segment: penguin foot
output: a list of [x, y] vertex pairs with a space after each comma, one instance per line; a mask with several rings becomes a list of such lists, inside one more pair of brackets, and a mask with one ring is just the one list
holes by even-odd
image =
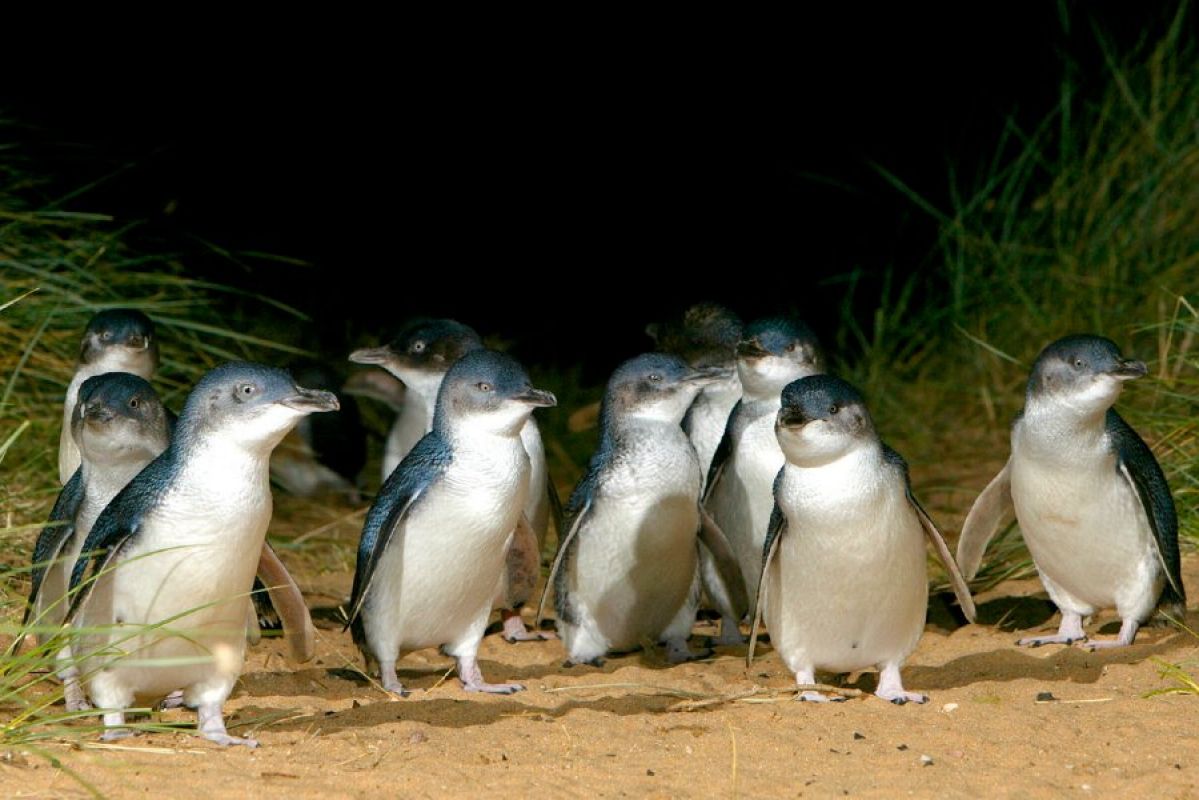
[[920, 704], [926, 703], [929, 698], [925, 695], [901, 690], [884, 692], [882, 689], [876, 692], [876, 696], [893, 704], [898, 705], [903, 705], [909, 702]]
[[830, 696], [816, 691], [804, 691], [797, 695], [796, 700], [802, 702], [826, 703], [833, 702], [843, 702], [847, 699], [843, 696], [837, 695]]
[[159, 703], [159, 710], [165, 710], [183, 707], [184, 706], [182, 690], [178, 690], [169, 694]]
[[412, 693], [408, 690], [398, 680], [390, 681], [385, 679], [382, 683], [382, 688], [386, 691], [395, 695], [401, 698], [406, 698]]
[[510, 616], [505, 616], [503, 623], [502, 636], [504, 640], [510, 643], [533, 641], [544, 641], [558, 638], [553, 632], [540, 632], [530, 631], [525, 625], [520, 615], [514, 613]]
[[215, 732], [209, 733], [207, 732], [203, 734], [205, 738], [221, 746], [226, 746], [239, 745], [248, 747], [252, 749], [259, 747], [259, 743], [256, 739], [233, 736], [223, 732]]
[[1072, 635], [1055, 634], [1047, 636], [1022, 638], [1016, 641], [1016, 645], [1026, 647], [1035, 648], [1049, 644], [1056, 644], [1071, 645], [1077, 642], [1086, 642], [1088, 638], [1084, 635], [1076, 637]]
[[260, 745], [256, 739], [238, 737], [228, 734], [224, 723], [220, 703], [203, 703], [198, 706], [198, 731], [207, 739], [221, 746], [241, 745], [251, 748], [256, 748]]
[[666, 642], [666, 660], [672, 664], [676, 664], [699, 660], [710, 657], [714, 654], [714, 650], [709, 647], [696, 651], [692, 651], [685, 640], [671, 640]]
[[105, 729], [101, 737], [101, 741], [109, 742], [122, 740], [136, 735], [136, 732], [127, 728], [110, 728]]
[[1093, 651], [1100, 649], [1110, 649], [1132, 645], [1139, 629], [1139, 624], [1132, 620], [1123, 620], [1121, 629], [1116, 639], [1092, 640], [1088, 642], [1083, 646]]
[[379, 662], [379, 668], [382, 688], [386, 691], [391, 693], [401, 698], [407, 697], [410, 693], [402, 684], [399, 680], [395, 670], [395, 661], [388, 662]]
[[517, 683], [506, 683], [494, 684], [482, 682], [480, 683], [463, 683], [464, 690], [470, 692], [482, 692], [508, 695], [525, 690], [525, 686]]
[[569, 659], [565, 660], [562, 665], [563, 668], [570, 668], [577, 665], [591, 666], [592, 667], [601, 668], [606, 664], [606, 660], [601, 657], [597, 657], [590, 659], [577, 661]]
[[91, 709], [92, 707], [87, 698], [86, 694], [75, 677], [70, 677], [65, 680], [64, 687], [64, 698], [66, 710], [70, 712], [86, 711]]

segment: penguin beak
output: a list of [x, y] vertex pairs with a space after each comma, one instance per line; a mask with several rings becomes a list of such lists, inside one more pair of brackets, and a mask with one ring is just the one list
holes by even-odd
[[812, 420], [805, 416], [801, 409], [785, 406], [779, 410], [776, 422], [778, 427], [790, 429], [797, 429], [802, 427]]
[[1116, 366], [1112, 369], [1108, 370], [1107, 374], [1120, 380], [1129, 380], [1139, 378], [1145, 376], [1148, 371], [1146, 364], [1140, 361], [1130, 359], [1126, 359], [1118, 362]]
[[97, 403], [84, 406], [82, 415], [85, 421], [101, 423], [106, 424], [112, 421], [116, 416], [113, 410], [106, 405]]
[[332, 392], [296, 387], [296, 394], [278, 401], [280, 404], [301, 412], [318, 412], [340, 410], [339, 402], [337, 398]]
[[684, 380], [688, 382], [702, 386], [706, 386], [726, 379], [730, 377], [732, 373], [731, 369], [724, 367], [704, 367], [693, 370]]
[[529, 387], [520, 393], [513, 396], [511, 399], [535, 407], [553, 407], [557, 405], [556, 397], [550, 392]]
[[757, 338], [740, 341], [736, 348], [736, 355], [741, 358], [752, 359], [757, 359], [771, 355], [770, 351], [763, 347], [759, 340]]
[[376, 365], [382, 365], [390, 362], [395, 355], [388, 345], [378, 347], [372, 348], [364, 348], [353, 351], [349, 356], [349, 360], [354, 363]]

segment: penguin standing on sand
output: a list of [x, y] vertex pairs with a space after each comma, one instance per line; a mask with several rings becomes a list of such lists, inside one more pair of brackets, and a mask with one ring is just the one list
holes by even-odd
[[529, 489], [530, 459], [519, 434], [535, 408], [556, 405], [553, 394], [533, 388], [523, 368], [509, 356], [490, 350], [475, 350], [453, 364], [442, 381], [433, 417], [433, 429], [407, 454], [385, 482], [367, 516], [359, 548], [348, 617], [354, 640], [369, 664], [377, 665], [383, 688], [403, 696], [405, 691], [396, 674], [396, 661], [404, 652], [439, 645], [456, 660], [457, 672], [465, 690], [510, 694], [524, 687], [514, 683], [487, 683], [475, 659], [494, 600], [505, 581], [507, 555], [520, 528], [528, 528], [523, 513]]
[[[182, 703], [198, 709], [200, 733], [216, 743], [256, 746], [256, 741], [228, 735], [221, 712], [243, 666], [249, 595], [256, 571], [261, 575], [266, 531], [273, 512], [268, 470], [271, 450], [305, 414], [338, 409], [337, 398], [330, 393], [302, 388], [285, 371], [256, 364], [232, 362], [213, 369], [199, 381], [187, 399], [170, 446], [116, 495], [96, 520], [71, 575], [71, 590], [76, 592], [67, 619], [75, 627], [71, 643], [89, 699], [105, 711], [106, 740], [126, 736], [125, 711], [140, 697], [162, 697], [183, 688]], [[278, 608], [287, 629], [310, 640], [292, 648], [311, 651], [312, 628], [302, 604]]]
[[745, 603], [743, 582], [729, 546], [699, 506], [702, 477], [696, 452], [679, 424], [698, 393], [709, 383], [726, 377], [720, 369], [694, 370], [676, 356], [648, 353], [625, 362], [610, 377], [602, 404], [599, 447], [568, 503], [568, 532], [560, 543], [548, 582], [553, 584], [559, 632], [571, 663], [600, 664], [605, 653], [635, 650], [645, 641], [666, 641], [668, 660], [678, 662], [710, 655], [710, 651], [694, 653], [688, 647], [698, 592], [697, 551], [700, 542], [709, 548], [727, 581], [725, 592]]
[[[772, 484], [785, 460], [774, 432], [775, 418], [780, 407], [783, 387], [797, 379], [823, 371], [823, 359], [816, 337], [802, 322], [788, 318], [771, 318], [750, 323], [737, 347], [737, 368], [744, 394], [728, 418], [725, 434], [713, 458], [705, 490], [705, 504], [717, 524], [725, 533], [741, 568], [749, 598], [756, 596], [765, 536], [773, 504]], [[722, 617], [720, 641], [732, 642], [740, 640], [739, 617]], [[736, 606], [726, 599], [712, 598], [720, 610]]]
[[[388, 437], [383, 464], [384, 481], [420, 438], [431, 431], [439, 388], [450, 367], [464, 355], [483, 348], [483, 341], [472, 328], [452, 319], [421, 320], [411, 322], [387, 345], [354, 351], [349, 358], [354, 363], [379, 365], [402, 382], [406, 388], [403, 405]], [[509, 555], [509, 577], [496, 602], [503, 625], [503, 637], [510, 642], [541, 640], [551, 637], [527, 630], [519, 611], [530, 600], [540, 573], [540, 554], [545, 542], [551, 512], [561, 506], [548, 473], [543, 441], [536, 421], [531, 415], [520, 432], [530, 459], [530, 487], [524, 511], [530, 527], [518, 531], [519, 537]]]
[[[815, 671], [847, 672], [874, 667], [881, 671], [876, 695], [897, 704], [927, 701], [926, 696], [904, 690], [899, 668], [915, 648], [924, 629], [927, 610], [926, 537], [945, 566], [966, 619], [976, 617], [972, 598], [941, 534], [912, 494], [904, 459], [880, 441], [860, 395], [845, 381], [821, 374], [799, 380], [786, 386], [776, 424], [777, 438], [786, 459], [773, 487], [775, 501], [766, 540], [747, 662], [751, 664], [759, 617], [764, 614], [773, 646], [801, 686], [815, 684]], [[830, 699], [820, 692], [807, 690], [800, 699], [820, 702]]]
[[[1030, 372], [1024, 408], [1011, 428], [1011, 455], [1006, 465], [977, 498], [965, 522], [958, 546], [958, 559], [968, 579], [976, 573], [986, 546], [1004, 519], [1014, 514], [1045, 588], [1062, 615], [1057, 634], [1021, 639], [1018, 644], [1032, 646], [1083, 641], [1091, 648], [1132, 645], [1140, 626], [1159, 608], [1180, 622], [1185, 619], [1186, 597], [1180, 570], [1176, 511], [1165, 476], [1148, 446], [1112, 407], [1126, 382], [1146, 375], [1145, 363], [1123, 357], [1113, 341], [1094, 335], [1071, 335], [1053, 342], [1040, 353]], [[1123, 622], [1116, 640], [1087, 640], [1083, 620], [1101, 609], [1114, 607]]]
[[159, 353], [153, 323], [144, 313], [131, 309], [111, 309], [96, 313], [88, 323], [82, 341], [78, 365], [66, 391], [59, 445], [59, 483], [66, 484], [79, 466], [80, 455], [71, 433], [71, 421], [80, 388], [89, 377], [109, 372], [127, 372], [149, 381], [159, 364]]

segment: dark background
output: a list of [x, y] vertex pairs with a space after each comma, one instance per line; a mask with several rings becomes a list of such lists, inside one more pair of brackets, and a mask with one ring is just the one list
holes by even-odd
[[[188, 45], [162, 38], [78, 53], [67, 72], [12, 84], [7, 116], [33, 127], [27, 145], [52, 168], [64, 190], [118, 172], [70, 205], [148, 221], [136, 234], [155, 246], [189, 250], [188, 267], [219, 280], [271, 294], [315, 316], [302, 339], [331, 357], [386, 336], [413, 314], [452, 316], [513, 342], [518, 357], [547, 365], [590, 364], [602, 375], [620, 358], [649, 347], [643, 327], [703, 298], [722, 301], [746, 317], [795, 310], [831, 341], [849, 273], [860, 269], [866, 281], [851, 312], [868, 317], [884, 271], [903, 277], [935, 266], [936, 223], [881, 177], [874, 164], [891, 171], [940, 208], [948, 207], [951, 169], [966, 188], [991, 159], [1006, 119], [1030, 129], [1054, 108], [1066, 73], [1082, 91], [1105, 80], [1097, 29], [1122, 50], [1169, 16], [1133, 3], [963, 3], [924, 11], [851, 9], [793, 20], [760, 20], [737, 32], [710, 18], [702, 35], [670, 21], [649, 31], [642, 20], [542, 20], [544, 35], [508, 19], [507, 26], [377, 25], [366, 19], [323, 32], [319, 23], [303, 35], [264, 32]], [[241, 253], [241, 265], [206, 253], [201, 239]], [[301, 258], [306, 266], [257, 259], [246, 250]]]

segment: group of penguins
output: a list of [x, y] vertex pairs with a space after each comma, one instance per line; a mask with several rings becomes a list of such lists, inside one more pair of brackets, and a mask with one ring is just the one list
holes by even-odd
[[[903, 687], [899, 670], [923, 633], [928, 603], [926, 540], [945, 566], [963, 616], [976, 619], [969, 587], [989, 540], [1014, 513], [1047, 592], [1062, 614], [1058, 633], [1019, 640], [1022, 645], [1083, 642], [1090, 647], [1128, 645], [1157, 608], [1180, 620], [1185, 612], [1174, 504], [1164, 476], [1149, 448], [1112, 407], [1125, 382], [1147, 372], [1102, 336], [1073, 335], [1048, 344], [1033, 363], [1023, 410], [1012, 427], [1010, 459], [973, 504], [954, 554], [911, 490], [905, 460], [881, 441], [861, 394], [829, 373], [815, 335], [797, 318], [769, 318], [747, 324], [718, 304], [699, 304], [672, 321], [648, 326], [658, 351], [626, 360], [612, 373], [600, 406], [598, 449], [563, 509], [549, 479], [534, 410], [557, 404], [511, 356], [486, 348], [475, 330], [452, 320], [415, 320], [387, 345], [355, 351], [349, 360], [382, 367], [404, 385], [404, 402], [386, 443], [383, 483], [364, 522], [346, 616], [356, 644], [386, 690], [404, 695], [395, 664], [403, 653], [436, 645], [453, 658], [464, 690], [511, 694], [523, 686], [484, 680], [476, 655], [493, 610], [498, 609], [507, 641], [552, 638], [539, 627], [550, 594], [568, 664], [601, 664], [605, 655], [661, 644], [672, 663], [707, 656], [688, 642], [701, 603], [720, 613], [719, 645], [745, 645], [751, 661], [760, 623], [808, 702], [840, 699], [816, 684], [816, 673], [879, 669], [876, 695], [897, 704], [928, 699]], [[258, 744], [226, 732], [222, 711], [259, 629], [251, 595], [269, 595], [296, 661], [312, 658], [315, 633], [300, 591], [264, 537], [272, 514], [271, 453], [310, 414], [339, 410], [332, 392], [300, 386], [286, 370], [244, 362], [225, 363], [200, 378], [175, 419], [148, 383], [159, 362], [153, 323], [139, 311], [115, 309], [96, 314], [84, 333], [79, 364], [66, 396], [60, 454], [61, 493], [36, 547], [24, 630], [54, 638], [68, 709], [99, 709], [108, 739], [129, 735], [124, 713], [142, 698], [197, 709], [199, 732], [217, 744]], [[552, 518], [560, 540], [531, 631], [520, 614], [540, 580], [542, 543]], [[1116, 640], [1087, 640], [1083, 620], [1113, 606], [1123, 622]]]

